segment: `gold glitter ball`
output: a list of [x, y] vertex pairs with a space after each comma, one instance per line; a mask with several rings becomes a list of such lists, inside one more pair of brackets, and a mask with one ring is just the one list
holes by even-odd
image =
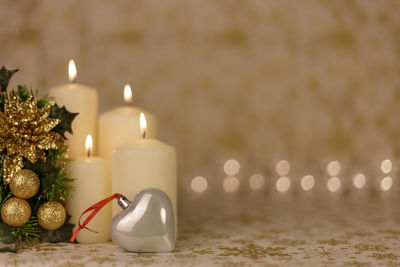
[[66, 217], [66, 211], [62, 204], [58, 202], [54, 201], [48, 201], [50, 202], [46, 202], [40, 206], [38, 211], [37, 214], [37, 218], [40, 225], [44, 228], [50, 230], [55, 230], [62, 226], [64, 224]]
[[4, 222], [9, 225], [14, 227], [23, 225], [29, 221], [31, 214], [31, 208], [27, 201], [23, 199], [17, 198], [11, 198], [8, 200], [2, 205], [1, 210], [1, 217]]
[[37, 194], [40, 185], [40, 181], [37, 175], [37, 174], [32, 171], [27, 169], [25, 169], [18, 171], [13, 177], [9, 185], [11, 191], [16, 197], [23, 198], [25, 199], [30, 198]]

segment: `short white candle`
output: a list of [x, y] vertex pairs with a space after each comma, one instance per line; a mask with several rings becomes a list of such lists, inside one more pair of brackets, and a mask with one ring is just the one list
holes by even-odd
[[[71, 223], [75, 224], [74, 231], [78, 228], [79, 218], [85, 210], [95, 203], [111, 195], [111, 181], [109, 174], [108, 165], [104, 159], [97, 157], [90, 157], [92, 146], [90, 134], [87, 139], [87, 157], [78, 159], [71, 162], [66, 166], [70, 177], [74, 179], [73, 183], [74, 189], [71, 190], [71, 196], [67, 198], [66, 205], [67, 210], [71, 216]], [[85, 244], [106, 242], [110, 240], [111, 209], [111, 205], [105, 205], [88, 224], [87, 227], [99, 233], [94, 233], [90, 231], [81, 231], [77, 237], [77, 242]], [[87, 215], [82, 217], [82, 223], [87, 216]]]
[[[145, 115], [141, 112], [140, 119], [140, 123], [142, 135], [140, 139], [131, 138], [130, 142], [120, 146], [114, 150], [112, 164], [113, 164], [112, 173], [112, 191], [120, 193], [132, 200], [137, 193], [144, 189], [155, 188], [162, 190], [168, 195], [174, 207], [175, 219], [175, 226], [177, 226], [177, 170], [176, 151], [173, 147], [155, 139], [147, 138]], [[121, 210], [114, 202], [113, 209], [113, 216]]]
[[56, 102], [60, 107], [65, 106], [69, 112], [79, 113], [72, 123], [72, 128], [73, 134], [65, 133], [68, 140], [69, 150], [68, 154], [70, 158], [77, 158], [85, 156], [85, 148], [84, 148], [86, 136], [90, 134], [96, 141], [97, 131], [98, 109], [98, 94], [96, 90], [90, 87], [81, 84], [75, 83], [77, 73], [74, 61], [70, 59], [69, 66], [69, 77], [70, 83], [69, 83], [52, 88], [49, 91], [50, 96], [53, 96]]
[[156, 137], [157, 133], [157, 124], [155, 116], [148, 112], [147, 112], [140, 108], [132, 106], [132, 92], [131, 87], [127, 84], [124, 88], [124, 98], [126, 105], [118, 107], [110, 111], [101, 114], [99, 120], [99, 155], [105, 158], [111, 162], [112, 158], [112, 153], [115, 148], [135, 138], [140, 138], [141, 134], [139, 124], [139, 117], [141, 112], [145, 113], [146, 115], [149, 127], [146, 135], [150, 138]]

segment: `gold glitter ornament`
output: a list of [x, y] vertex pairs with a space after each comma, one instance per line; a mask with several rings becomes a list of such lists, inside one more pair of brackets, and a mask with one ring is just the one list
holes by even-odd
[[36, 173], [28, 169], [24, 169], [19, 171], [13, 176], [9, 186], [11, 191], [16, 197], [23, 198], [25, 199], [30, 198], [37, 194], [38, 190], [39, 190], [40, 182], [39, 178]]
[[1, 210], [1, 217], [4, 222], [9, 225], [14, 227], [21, 226], [28, 222], [30, 218], [31, 214], [31, 208], [27, 201], [23, 199], [17, 198], [11, 198], [8, 200], [2, 205]]
[[62, 226], [64, 224], [66, 217], [66, 211], [62, 204], [56, 201], [48, 201], [50, 202], [46, 202], [40, 206], [38, 211], [37, 213], [37, 217], [38, 221], [41, 226], [42, 227], [49, 230], [55, 230]]
[[23, 168], [23, 157], [33, 163], [40, 159], [46, 161], [45, 150], [54, 149], [59, 149], [64, 143], [64, 138], [59, 134], [55, 132], [49, 132], [60, 123], [60, 119], [49, 118], [50, 112], [50, 105], [38, 109], [36, 97], [30, 96], [24, 101], [20, 98], [16, 92], [11, 92], [9, 96], [4, 102], [4, 111], [0, 113], [0, 152], [8, 150], [3, 160], [3, 175], [5, 184], [11, 182], [14, 174]]

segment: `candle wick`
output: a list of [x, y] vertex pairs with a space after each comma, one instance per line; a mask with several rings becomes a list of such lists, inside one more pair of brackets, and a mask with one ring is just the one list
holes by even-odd
[[91, 156], [91, 148], [88, 148], [87, 153], [87, 157], [90, 158]]
[[142, 136], [144, 140], [146, 137], [146, 130], [144, 130]]

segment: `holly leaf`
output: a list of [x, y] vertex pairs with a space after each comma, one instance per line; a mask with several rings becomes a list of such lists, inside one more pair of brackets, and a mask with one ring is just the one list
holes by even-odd
[[6, 92], [9, 82], [11, 78], [18, 70], [19, 69], [11, 70], [7, 70], [3, 65], [2, 68], [0, 70], [0, 86], [1, 92]]
[[56, 132], [60, 134], [65, 138], [65, 132], [73, 133], [71, 128], [72, 122], [74, 119], [79, 113], [72, 113], [67, 110], [64, 106], [60, 108], [56, 103], [55, 105], [51, 106], [50, 114], [49, 117], [52, 118], [60, 119], [61, 121], [56, 127], [51, 130], [54, 132]]

